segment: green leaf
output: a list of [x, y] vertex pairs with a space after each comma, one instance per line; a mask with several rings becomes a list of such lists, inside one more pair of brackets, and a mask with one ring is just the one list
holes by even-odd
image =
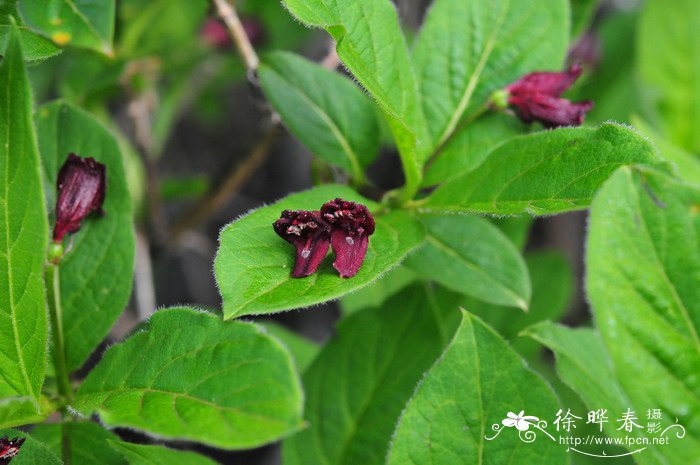
[[523, 464], [568, 464], [567, 449], [532, 427], [538, 439], [531, 443], [522, 442], [514, 428], [504, 428], [494, 440], [485, 440], [496, 434], [490, 425], [500, 426], [507, 413], [525, 411], [526, 415], [545, 417], [553, 416], [559, 408], [557, 399], [545, 381], [526, 367], [523, 361], [497, 333], [477, 318], [463, 311], [462, 322], [447, 350], [425, 376], [403, 413], [397, 427], [387, 461], [387, 465], [422, 465], [427, 464], [448, 465], [484, 463], [496, 465], [512, 463]]
[[531, 0], [526, 2], [514, 0], [474, 1], [452, 0], [436, 0], [433, 4], [414, 48], [413, 55], [422, 100], [423, 110], [430, 134], [431, 152], [440, 147], [453, 137], [463, 121], [471, 119], [482, 110], [493, 91], [504, 87], [527, 73], [538, 70], [558, 70], [561, 66], [568, 46], [569, 22], [569, 8], [567, 0]]
[[82, 414], [97, 413], [105, 425], [136, 428], [166, 438], [193, 440], [224, 449], [252, 448], [275, 440], [301, 427], [302, 393], [289, 353], [276, 341], [255, 325], [237, 322], [224, 323], [219, 317], [187, 308], [175, 308], [156, 312], [143, 329], [120, 344], [110, 348], [79, 389], [73, 407]]
[[586, 29], [590, 27], [600, 4], [600, 0], [571, 0], [571, 26], [572, 31], [571, 36], [575, 38], [584, 33]]
[[658, 148], [661, 153], [661, 156], [674, 164], [676, 168], [674, 172], [678, 177], [689, 183], [700, 185], [700, 159], [669, 141], [662, 135], [652, 128], [650, 124], [637, 115], [632, 115], [631, 120], [636, 129], [646, 136], [649, 137]]
[[295, 361], [299, 372], [303, 373], [313, 361], [320, 350], [320, 346], [315, 342], [288, 329], [280, 324], [270, 321], [258, 322], [267, 330], [269, 334], [278, 339], [288, 349]]
[[11, 397], [7, 397], [3, 396], [0, 400], [0, 428], [20, 426], [41, 422], [48, 416], [42, 410], [36, 399], [29, 397], [21, 397], [17, 396]]
[[491, 303], [517, 307], [527, 311], [531, 294], [530, 280], [526, 265], [518, 250], [500, 230], [486, 219], [474, 216], [430, 214], [421, 215], [427, 234], [425, 244], [406, 260], [406, 265], [423, 278], [433, 280], [452, 290]]
[[390, 127], [400, 153], [407, 184], [406, 195], [411, 198], [420, 185], [422, 173], [420, 167], [429, 153], [417, 146], [425, 131], [422, 113], [417, 104], [417, 89], [410, 57], [399, 23], [395, 6], [388, 0], [356, 0], [351, 2], [340, 0], [283, 0], [284, 4], [295, 17], [309, 25], [323, 28], [335, 39], [337, 53], [342, 62], [358, 81], [376, 100], [387, 116]]
[[120, 148], [112, 134], [89, 114], [61, 101], [41, 106], [36, 115], [38, 135], [47, 187], [47, 203], [53, 207], [55, 203], [55, 189], [57, 173], [71, 151], [83, 157], [92, 157], [107, 166], [107, 187], [103, 209], [106, 215], [91, 217], [86, 220], [78, 233], [72, 236], [72, 244], [61, 264], [61, 293], [63, 309], [67, 364], [69, 370], [78, 369], [107, 334], [126, 306], [131, 292], [134, 264], [134, 233], [131, 201], [125, 177]]
[[388, 301], [382, 308], [364, 310], [353, 314], [339, 323], [337, 336], [326, 345], [304, 376], [304, 384], [307, 395], [306, 412], [309, 428], [286, 440], [283, 445], [283, 460], [286, 465], [308, 464], [361, 465], [383, 464], [396, 420], [422, 375], [439, 355], [453, 333], [458, 321], [457, 296], [445, 293], [437, 294], [424, 285], [414, 285]]
[[117, 436], [93, 422], [65, 422], [67, 423], [47, 424], [40, 425], [33, 429], [31, 433], [33, 437], [46, 445], [56, 456], [63, 457], [63, 461], [72, 465], [127, 465], [126, 460], [109, 445], [108, 440], [120, 440]]
[[524, 250], [529, 239], [530, 231], [534, 222], [534, 218], [530, 216], [521, 216], [517, 217], [493, 217], [489, 220], [496, 225], [511, 241], [516, 247], [520, 251]]
[[26, 439], [16, 457], [12, 458], [11, 465], [60, 465], [63, 463], [57, 456], [52, 453], [46, 445], [29, 435], [19, 430], [5, 429], [0, 429], [0, 437], [8, 436], [10, 438], [18, 437]]
[[417, 280], [417, 275], [406, 266], [400, 266], [390, 271], [373, 283], [357, 291], [347, 295], [339, 302], [345, 316], [355, 312], [366, 308], [379, 307], [390, 297]]
[[[605, 434], [613, 438], [623, 438], [627, 436], [639, 438], [650, 435], [637, 429], [630, 432], [621, 431], [611, 415], [617, 415], [634, 406], [620, 388], [609, 356], [598, 332], [588, 328], [572, 329], [549, 322], [544, 322], [525, 329], [524, 333], [553, 351], [556, 357], [556, 368], [558, 376], [581, 397], [590, 410], [607, 409], [609, 413], [609, 422], [603, 425]], [[635, 461], [640, 464], [669, 464], [674, 462], [664, 458], [664, 450], [671, 458], [675, 453], [679, 444], [675, 443], [659, 447], [649, 447], [642, 453], [635, 455]], [[600, 454], [600, 450], [591, 448], [590, 453]], [[629, 447], [630, 451], [638, 450], [639, 446]], [[649, 407], [639, 406], [641, 411]], [[600, 435], [599, 431], [592, 433]]]
[[43, 273], [48, 242], [47, 223], [41, 180], [40, 163], [32, 118], [32, 96], [20, 47], [18, 30], [14, 28], [4, 58], [0, 64], [0, 163], [0, 391], [5, 396], [27, 396], [38, 400], [44, 380], [48, 329]]
[[696, 46], [700, 39], [700, 31], [697, 26], [700, 22], [700, 3], [694, 0], [677, 0], [671, 8], [665, 0], [650, 0], [645, 3], [640, 19], [637, 37], [639, 71], [643, 79], [655, 87], [659, 94], [656, 104], [664, 126], [664, 132], [674, 143], [696, 154], [700, 153], [700, 81], [697, 77], [700, 73], [700, 48]]
[[561, 253], [553, 251], [530, 253], [525, 256], [532, 284], [532, 298], [528, 313], [514, 313], [511, 308], [492, 305], [480, 302], [473, 298], [462, 301], [461, 306], [477, 316], [493, 328], [509, 342], [516, 351], [530, 363], [536, 361], [541, 352], [541, 347], [533, 341], [527, 338], [519, 337], [521, 331], [531, 325], [544, 320], [560, 320], [569, 308], [573, 296], [574, 286], [574, 280], [572, 267]]
[[558, 213], [586, 208], [600, 185], [620, 166], [639, 163], [652, 165], [661, 163], [655, 150], [647, 140], [629, 128], [611, 122], [594, 129], [584, 128], [564, 128], [514, 138], [494, 150], [484, 162], [475, 170], [445, 183], [430, 196], [425, 205], [429, 210], [448, 211], [464, 211], [503, 215], [529, 213], [537, 215]]
[[495, 148], [514, 136], [525, 133], [526, 125], [510, 115], [497, 112], [490, 112], [471, 123], [456, 131], [455, 135], [441, 150], [434, 160], [428, 164], [423, 184], [425, 186], [435, 185], [473, 170], [478, 167]]
[[[327, 185], [292, 195], [272, 205], [258, 209], [225, 227], [220, 236], [220, 246], [215, 263], [216, 278], [223, 298], [224, 317], [228, 319], [244, 315], [271, 313], [289, 309], [305, 307], [334, 299], [371, 283], [402, 261], [405, 256], [422, 242], [424, 234], [421, 224], [404, 212], [396, 211], [385, 214], [376, 214], [379, 205], [361, 197], [348, 187], [336, 185]], [[278, 219], [282, 210], [319, 209], [323, 203], [337, 197], [362, 203], [375, 213], [376, 230], [370, 238], [366, 258], [358, 274], [350, 279], [341, 278], [332, 267], [332, 259], [328, 258], [314, 275], [302, 279], [292, 278], [290, 274], [295, 256], [293, 247], [278, 236], [272, 228], [272, 223]]]
[[662, 173], [651, 170], [622, 168], [602, 188], [592, 205], [587, 250], [587, 292], [602, 336], [611, 358], [620, 384], [634, 406], [641, 408], [660, 408], [671, 418], [678, 418], [679, 423], [686, 426], [688, 436], [672, 451], [678, 463], [688, 463], [700, 453], [700, 424], [696, 420], [700, 405], [700, 340], [698, 334], [700, 326], [700, 189], [681, 183]]
[[170, 465], [174, 464], [181, 465], [216, 465], [216, 462], [195, 452], [174, 450], [158, 446], [133, 444], [127, 442], [110, 440], [110, 445], [121, 454], [126, 459], [130, 465]]
[[380, 142], [380, 130], [374, 105], [351, 80], [292, 53], [277, 52], [267, 56], [259, 69], [260, 82], [269, 102], [280, 114], [285, 124], [314, 154], [351, 173], [358, 182], [364, 181], [364, 170], [378, 154]]
[[[21, 47], [23, 51], [23, 56], [26, 61], [32, 61], [43, 60], [58, 54], [62, 51], [49, 40], [39, 35], [34, 33], [23, 27], [19, 27]], [[13, 28], [9, 25], [3, 24], [0, 20], [0, 55], [4, 55], [6, 50], [7, 44]]]

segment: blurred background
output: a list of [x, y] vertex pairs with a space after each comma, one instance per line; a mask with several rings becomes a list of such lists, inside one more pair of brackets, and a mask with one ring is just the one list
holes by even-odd
[[[157, 308], [185, 304], [216, 310], [221, 304], [211, 269], [221, 228], [247, 211], [319, 182], [341, 180], [341, 174], [314, 160], [309, 152], [275, 120], [252, 76], [248, 75], [224, 27], [207, 0], [119, 0], [114, 57], [110, 59], [94, 52], [67, 49], [60, 55], [31, 67], [30, 74], [37, 102], [62, 97], [96, 114], [120, 136], [135, 206], [138, 241], [134, 292], [128, 308], [105, 345], [121, 339]], [[631, 113], [645, 114], [634, 63], [635, 32], [641, 0], [573, 0], [572, 49], [568, 60], [584, 64], [586, 74], [569, 94], [572, 100], [593, 99], [596, 106], [587, 119], [587, 126], [610, 120], [629, 123]], [[237, 0], [236, 5], [249, 38], [264, 61], [265, 51], [292, 50], [330, 67], [339, 67], [333, 44], [323, 31], [306, 29], [292, 19], [277, 0]], [[520, 225], [527, 251], [558, 250], [567, 258], [571, 272], [570, 289], [561, 297], [566, 303], [564, 323], [581, 325], [590, 319], [582, 293], [583, 254], [586, 213], [582, 212], [535, 220], [527, 233], [528, 222]], [[328, 339], [340, 314], [336, 302], [300, 311], [291, 311], [274, 317], [276, 322], [317, 343]], [[400, 164], [394, 148], [387, 144], [368, 172], [373, 188], [365, 194], [373, 198], [403, 183]], [[175, 447], [193, 448], [227, 464], [275, 464], [280, 460], [277, 445], [247, 452], [229, 453], [183, 443]], [[409, 42], [416, 33], [430, 0], [395, 0]], [[127, 431], [117, 431], [128, 440], [150, 442]]]

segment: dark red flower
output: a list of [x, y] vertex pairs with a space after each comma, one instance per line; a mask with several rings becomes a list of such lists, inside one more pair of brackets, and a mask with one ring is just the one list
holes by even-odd
[[225, 26], [216, 18], [208, 18], [205, 22], [200, 32], [200, 37], [203, 39], [205, 43], [212, 47], [219, 49], [229, 49], [232, 45], [232, 41]]
[[332, 228], [331, 237], [331, 244], [336, 257], [333, 265], [343, 278], [348, 278], [356, 275], [363, 263], [368, 245], [368, 238], [375, 231], [375, 223], [373, 218], [366, 206], [337, 198], [324, 204], [320, 211], [324, 219], [330, 223]]
[[26, 438], [16, 438], [11, 439], [7, 436], [3, 436], [5, 437], [0, 438], [0, 464], [9, 464], [11, 459], [16, 456], [19, 452], [22, 445], [25, 442]]
[[101, 208], [104, 200], [106, 184], [106, 166], [97, 162], [92, 157], [82, 158], [71, 152], [59, 172], [57, 179], [57, 189], [58, 193], [56, 205], [56, 220], [53, 232], [53, 242], [61, 242], [66, 234], [78, 231], [84, 218], [93, 211], [101, 212]]
[[588, 111], [592, 110], [593, 102], [587, 101], [574, 103], [560, 97], [578, 78], [582, 72], [582, 68], [578, 65], [573, 65], [569, 70], [562, 72], [536, 72], [527, 75], [507, 87], [509, 104], [518, 107], [520, 118], [525, 122], [529, 123], [535, 120], [540, 121], [546, 128], [553, 128], [565, 126], [577, 126], [582, 124]]
[[280, 219], [273, 223], [273, 228], [278, 235], [296, 247], [296, 259], [292, 276], [298, 278], [309, 276], [315, 272], [327, 253], [330, 242], [330, 225], [323, 219], [318, 211], [307, 211], [301, 210], [297, 211], [283, 210]]
[[249, 40], [254, 47], [257, 47], [263, 45], [266, 39], [266, 32], [264, 26], [258, 19], [251, 17], [241, 18], [241, 22], [244, 29]]

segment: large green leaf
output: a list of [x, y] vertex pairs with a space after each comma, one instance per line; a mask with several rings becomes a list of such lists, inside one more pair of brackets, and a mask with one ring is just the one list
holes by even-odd
[[431, 279], [453, 290], [479, 299], [486, 302], [528, 309], [531, 293], [530, 279], [526, 265], [520, 253], [510, 241], [499, 229], [486, 219], [474, 216], [447, 214], [428, 214], [420, 216], [426, 227], [426, 243], [406, 260], [406, 264], [415, 272], [425, 279]]
[[217, 462], [194, 452], [169, 449], [164, 447], [147, 445], [134, 444], [121, 441], [109, 441], [112, 447], [122, 455], [127, 460], [130, 465], [216, 465]]
[[32, 437], [42, 442], [58, 457], [63, 457], [64, 463], [74, 465], [127, 465], [127, 461], [109, 445], [108, 440], [120, 440], [117, 436], [93, 422], [66, 422], [40, 425], [32, 430]]
[[259, 69], [260, 82], [270, 103], [280, 114], [287, 127], [316, 155], [350, 172], [357, 181], [364, 181], [364, 169], [378, 154], [380, 142], [380, 131], [375, 107], [362, 91], [349, 79], [294, 54], [285, 52], [277, 52], [267, 56]]
[[[25, 61], [31, 61], [42, 60], [59, 54], [61, 50], [57, 47], [49, 40], [28, 30], [23, 27], [19, 28], [21, 46]], [[2, 24], [2, 18], [0, 18], [0, 55], [4, 55], [10, 35], [12, 30], [12, 26], [6, 24]]]
[[[606, 409], [608, 413], [608, 422], [603, 425], [604, 433], [613, 438], [623, 438], [627, 436], [638, 438], [648, 436], [643, 430], [635, 429], [629, 432], [618, 429], [615, 417], [633, 406], [619, 386], [613, 367], [599, 334], [590, 328], [573, 329], [547, 322], [543, 322], [526, 329], [523, 334], [531, 337], [553, 351], [556, 357], [556, 369], [560, 378], [580, 396], [590, 410]], [[674, 463], [664, 460], [664, 450], [669, 457], [675, 454], [678, 442], [660, 447], [651, 447], [635, 455], [636, 462], [643, 465]], [[602, 455], [600, 446], [580, 446], [581, 452]], [[640, 406], [637, 413], [641, 415], [648, 407]], [[640, 446], [630, 446], [629, 451], [639, 450]], [[600, 435], [599, 429], [593, 434]], [[609, 452], [606, 446], [604, 451]], [[669, 437], [674, 437], [673, 432]]]
[[587, 252], [587, 288], [598, 326], [613, 363], [620, 385], [635, 407], [661, 409], [671, 418], [676, 418], [687, 428], [687, 437], [672, 451], [679, 463], [687, 463], [700, 456], [700, 420], [697, 414], [700, 410], [700, 338], [698, 334], [700, 326], [700, 189], [681, 183], [662, 173], [651, 170], [622, 168], [604, 185], [592, 205]]
[[373, 283], [357, 291], [347, 295], [339, 302], [344, 315], [348, 315], [355, 312], [366, 308], [375, 307], [380, 307], [387, 299], [412, 283], [418, 279], [415, 273], [405, 266], [399, 266], [384, 275], [379, 279]]
[[225, 227], [220, 236], [220, 245], [215, 264], [216, 277], [223, 300], [225, 319], [244, 315], [270, 313], [313, 305], [337, 298], [372, 282], [401, 262], [406, 255], [421, 243], [424, 237], [423, 227], [418, 221], [401, 211], [375, 215], [376, 231], [370, 238], [366, 258], [359, 272], [355, 277], [347, 279], [341, 278], [331, 265], [332, 261], [329, 257], [314, 275], [302, 279], [292, 278], [290, 274], [295, 256], [293, 247], [275, 234], [272, 225], [283, 210], [318, 210], [323, 203], [337, 197], [363, 203], [375, 213], [379, 208], [377, 204], [361, 197], [348, 187], [336, 185], [326, 185], [290, 196], [272, 205], [257, 210]]
[[642, 77], [660, 93], [657, 103], [666, 134], [674, 142], [682, 147], [700, 155], [700, 76], [700, 30], [697, 26], [700, 22], [700, 2], [693, 0], [677, 0], [671, 3], [663, 0], [647, 0], [640, 18], [637, 37], [638, 53], [638, 64]]
[[289, 353], [276, 341], [255, 325], [238, 322], [224, 323], [220, 317], [186, 308], [175, 308], [155, 312], [143, 330], [107, 351], [99, 364], [90, 374], [77, 392], [73, 407], [82, 414], [97, 413], [106, 425], [136, 428], [162, 437], [193, 440], [222, 448], [235, 449], [255, 447], [275, 440], [301, 427], [302, 393]]
[[404, 38], [400, 28], [395, 7], [389, 0], [283, 0], [284, 5], [301, 21], [312, 26], [322, 27], [335, 39], [338, 56], [363, 87], [372, 95], [386, 114], [400, 154], [406, 179], [407, 191], [410, 195], [418, 188], [422, 174], [420, 168], [429, 152], [418, 147], [420, 140], [425, 142], [422, 111], [418, 108], [417, 91], [412, 64]]
[[502, 88], [527, 73], [537, 70], [558, 70], [562, 65], [568, 44], [569, 24], [569, 8], [567, 0], [497, 0], [489, 1], [435, 0], [417, 41], [413, 53], [425, 117], [429, 130], [432, 150], [440, 147], [453, 136], [464, 119], [469, 119], [482, 108], [493, 91]]
[[600, 185], [620, 166], [639, 163], [652, 165], [660, 162], [655, 150], [647, 140], [629, 128], [611, 122], [594, 129], [584, 128], [565, 128], [517, 137], [496, 148], [482, 164], [473, 171], [449, 181], [437, 189], [425, 203], [428, 210], [467, 211], [501, 215], [529, 213], [534, 214], [549, 214], [586, 208]]
[[106, 215], [85, 220], [81, 230], [73, 236], [71, 246], [61, 264], [61, 294], [63, 307], [67, 365], [70, 371], [80, 367], [99, 343], [103, 340], [126, 306], [131, 292], [134, 263], [134, 238], [132, 209], [119, 146], [111, 133], [87, 113], [61, 101], [41, 106], [36, 116], [38, 135], [47, 187], [47, 200], [49, 205], [55, 205], [55, 189], [57, 173], [70, 152], [83, 157], [92, 157], [107, 166], [107, 187], [103, 209]]
[[42, 412], [43, 408], [37, 404], [37, 400], [31, 397], [21, 397], [17, 396], [11, 397], [2, 396], [0, 399], [0, 428], [20, 426], [41, 422], [46, 418], [47, 414]]
[[271, 335], [281, 341], [283, 345], [287, 348], [294, 359], [297, 369], [301, 374], [305, 371], [315, 358], [320, 350], [320, 346], [313, 341], [273, 321], [260, 322]]
[[431, 366], [451, 337], [459, 319], [456, 295], [435, 292], [421, 283], [407, 289], [386, 302], [383, 307], [360, 311], [341, 321], [337, 335], [321, 352], [304, 376], [304, 384], [307, 395], [306, 415], [310, 427], [286, 440], [283, 446], [283, 458], [286, 465], [308, 464], [361, 465], [383, 464], [396, 420], [424, 372]]
[[14, 29], [3, 60], [0, 64], [0, 354], [0, 393], [4, 396], [20, 395], [38, 399], [44, 380], [48, 329], [43, 272], [48, 242], [48, 228], [42, 188], [40, 163], [32, 118], [32, 96], [20, 47], [18, 30]]
[[556, 397], [544, 380], [527, 368], [522, 360], [498, 334], [476, 317], [464, 312], [462, 322], [454, 338], [443, 355], [427, 374], [406, 407], [398, 424], [387, 461], [387, 465], [449, 465], [482, 463], [491, 465], [520, 464], [568, 464], [566, 449], [534, 427], [530, 429], [538, 438], [529, 444], [521, 440], [515, 428], [502, 428], [495, 432], [490, 425], [499, 426], [508, 413], [521, 411], [541, 418], [553, 416], [559, 407]]
[[19, 4], [19, 11], [25, 25], [50, 38], [59, 46], [70, 45], [92, 49], [110, 55], [112, 54], [112, 41], [114, 33], [115, 7], [115, 0], [22, 0]]
[[11, 465], [60, 465], [63, 463], [56, 455], [52, 453], [46, 445], [23, 432], [18, 430], [6, 429], [0, 429], [0, 437], [7, 437], [12, 438], [16, 437], [21, 438], [26, 438], [17, 456], [11, 459]]

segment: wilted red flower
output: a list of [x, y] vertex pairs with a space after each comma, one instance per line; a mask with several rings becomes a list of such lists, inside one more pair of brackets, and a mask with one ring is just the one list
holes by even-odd
[[16, 438], [11, 439], [7, 436], [3, 436], [5, 437], [0, 438], [0, 464], [6, 464], [10, 462], [10, 460], [18, 454], [23, 443], [25, 442], [26, 438]]
[[582, 72], [582, 68], [578, 65], [573, 65], [569, 70], [562, 72], [536, 72], [527, 75], [507, 87], [508, 97], [508, 103], [518, 107], [520, 118], [525, 122], [529, 123], [535, 120], [540, 121], [546, 128], [552, 128], [566, 126], [577, 126], [583, 123], [586, 113], [592, 109], [594, 102], [586, 101], [574, 103], [568, 100], [559, 97], [578, 79]]
[[375, 231], [375, 223], [373, 218], [366, 206], [338, 198], [323, 204], [320, 211], [324, 219], [330, 223], [332, 228], [331, 237], [331, 244], [336, 257], [333, 265], [343, 278], [348, 278], [356, 275], [363, 263], [368, 245], [368, 237]]
[[84, 218], [93, 211], [100, 211], [104, 200], [106, 184], [106, 167], [92, 158], [82, 158], [71, 152], [59, 172], [57, 179], [57, 185], [56, 220], [53, 232], [53, 242], [61, 242], [66, 234], [78, 231]]
[[330, 242], [330, 225], [323, 219], [318, 211], [307, 211], [301, 210], [297, 211], [283, 210], [280, 219], [273, 223], [273, 228], [278, 235], [296, 247], [296, 259], [292, 276], [298, 278], [309, 276], [315, 272], [326, 255]]

